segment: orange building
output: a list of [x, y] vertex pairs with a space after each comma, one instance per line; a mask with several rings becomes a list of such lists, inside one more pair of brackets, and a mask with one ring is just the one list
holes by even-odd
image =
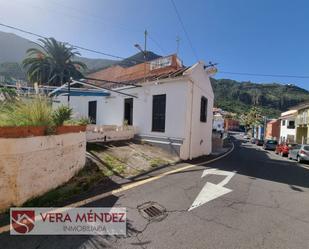
[[224, 122], [224, 129], [227, 131], [235, 131], [239, 130], [239, 125], [240, 125], [238, 120], [232, 119], [225, 119]]
[[268, 122], [266, 128], [266, 139], [272, 139], [279, 140], [280, 136], [280, 121], [279, 119], [275, 119]]

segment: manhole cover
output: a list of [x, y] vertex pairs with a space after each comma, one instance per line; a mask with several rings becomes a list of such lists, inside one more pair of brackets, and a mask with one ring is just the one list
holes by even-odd
[[166, 218], [167, 214], [166, 209], [158, 203], [154, 202], [151, 201], [138, 206], [137, 208], [142, 217], [143, 217], [148, 220], [160, 221]]

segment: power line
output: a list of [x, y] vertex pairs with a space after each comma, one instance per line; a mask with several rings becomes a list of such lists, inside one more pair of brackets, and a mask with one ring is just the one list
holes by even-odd
[[199, 60], [197, 54], [196, 50], [194, 49], [193, 44], [186, 29], [181, 17], [181, 16], [174, 1], [175, 0], [171, 0], [171, 2], [176, 13], [178, 19], [184, 32], [190, 46], [193, 53], [196, 58], [196, 60]]
[[[121, 56], [115, 55], [92, 49], [68, 43], [69, 42], [64, 42], [67, 44], [74, 47], [79, 49], [82, 50], [95, 53], [106, 56], [111, 57], [116, 59], [120, 59], [122, 60], [126, 59], [126, 61], [131, 62], [135, 64], [140, 63], [145, 63], [150, 64], [150, 62], [144, 62], [144, 60], [140, 60], [134, 59], [136, 60], [131, 60]], [[0, 22], [0, 26], [1, 26], [15, 30], [31, 35], [41, 38], [46, 39], [48, 39], [49, 38], [26, 30], [9, 25], [1, 23]]]
[[236, 72], [220, 71], [217, 72], [220, 73], [224, 74], [241, 75], [253, 76], [270, 77], [274, 77], [291, 78], [295, 78], [304, 79], [309, 78], [309, 76], [301, 75], [289, 75], [273, 74], [268, 74], [252, 73]]

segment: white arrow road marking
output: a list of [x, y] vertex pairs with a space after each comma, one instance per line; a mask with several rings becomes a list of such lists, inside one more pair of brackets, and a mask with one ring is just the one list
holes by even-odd
[[202, 178], [206, 176], [211, 174], [216, 175], [221, 175], [226, 176], [224, 180], [217, 184], [212, 184], [214, 183], [207, 182], [198, 195], [188, 210], [189, 211], [202, 205], [221, 196], [226, 194], [232, 192], [232, 190], [225, 187], [224, 187], [231, 179], [235, 174], [235, 172], [232, 172], [215, 169], [207, 169], [203, 171]]

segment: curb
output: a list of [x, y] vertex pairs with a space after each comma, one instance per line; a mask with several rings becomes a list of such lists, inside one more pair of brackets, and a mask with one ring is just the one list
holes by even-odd
[[[108, 197], [108, 196], [117, 194], [125, 191], [145, 184], [159, 179], [165, 176], [191, 168], [198, 166], [205, 165], [212, 163], [221, 159], [227, 156], [232, 153], [235, 148], [235, 146], [233, 142], [232, 143], [232, 148], [228, 151], [226, 152], [222, 155], [216, 158], [196, 164], [190, 164], [177, 169], [172, 170], [165, 172], [162, 173], [156, 176], [135, 182], [126, 184], [117, 189], [106, 192], [77, 202], [71, 204], [63, 207], [57, 208], [55, 208], [55, 210], [63, 208], [74, 208], [86, 205], [92, 202]], [[10, 225], [8, 225], [0, 227], [0, 234], [6, 232], [10, 231]]]

